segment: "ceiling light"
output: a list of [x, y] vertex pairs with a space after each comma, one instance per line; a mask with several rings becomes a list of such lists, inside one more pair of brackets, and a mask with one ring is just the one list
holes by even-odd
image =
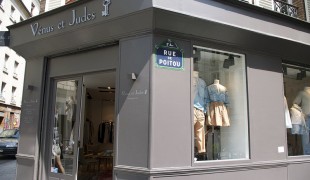
[[227, 59], [224, 60], [223, 67], [224, 68], [228, 69], [229, 67], [234, 65], [235, 64], [234, 61], [234, 55], [230, 54]]

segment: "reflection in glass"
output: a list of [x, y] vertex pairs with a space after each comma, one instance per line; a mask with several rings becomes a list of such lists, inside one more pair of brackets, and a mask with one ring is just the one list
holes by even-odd
[[61, 81], [57, 82], [55, 110], [54, 117], [53, 138], [52, 147], [51, 168], [51, 172], [56, 173], [60, 173], [70, 175], [72, 175], [73, 167], [73, 161], [76, 154], [74, 147], [74, 136], [75, 128], [79, 128], [75, 125], [76, 115], [76, 102], [77, 90], [78, 82], [74, 80], [70, 81]]
[[244, 55], [235, 53], [194, 46], [193, 52], [194, 60], [193, 64], [194, 70], [192, 74], [193, 104], [193, 119], [195, 146], [195, 161], [217, 160], [234, 159], [242, 159], [249, 158], [248, 137], [248, 126], [246, 80], [245, 67], [245, 59]]

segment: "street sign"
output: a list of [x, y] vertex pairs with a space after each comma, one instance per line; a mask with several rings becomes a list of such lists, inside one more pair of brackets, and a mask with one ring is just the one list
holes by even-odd
[[175, 43], [169, 39], [165, 41], [158, 46], [155, 46], [155, 57], [156, 55], [155, 62], [157, 67], [161, 68], [165, 68], [175, 70], [184, 70], [183, 54], [183, 50], [178, 47], [176, 43]]

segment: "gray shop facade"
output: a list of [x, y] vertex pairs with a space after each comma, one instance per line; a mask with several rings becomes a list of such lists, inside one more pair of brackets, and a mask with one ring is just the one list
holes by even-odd
[[118, 0], [107, 1], [91, 0], [77, 2], [40, 15], [10, 27], [11, 40], [10, 46], [27, 60], [22, 106], [19, 145], [17, 157], [17, 179], [41, 180], [102, 179], [132, 180], [157, 179], [177, 180], [228, 179], [304, 180], [310, 177], [309, 125], [310, 119], [307, 112], [307, 92], [310, 85], [310, 27], [308, 23], [236, 1], [172, 0], [134, 0], [129, 3]]

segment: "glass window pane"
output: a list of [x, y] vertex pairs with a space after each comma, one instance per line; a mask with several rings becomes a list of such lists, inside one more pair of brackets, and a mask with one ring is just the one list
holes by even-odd
[[73, 161], [77, 153], [74, 150], [74, 135], [75, 129], [78, 125], [75, 124], [76, 116], [76, 104], [78, 81], [72, 80], [70, 81], [61, 81], [57, 82], [56, 97], [55, 111], [54, 116], [53, 139], [51, 163], [51, 172], [56, 173], [60, 173], [70, 175], [72, 175], [73, 167]]
[[310, 155], [309, 129], [310, 125], [310, 69], [304, 67], [307, 66], [299, 66], [288, 64], [283, 64], [284, 90], [285, 121], [287, 130], [288, 156]]
[[241, 54], [207, 48], [198, 46], [194, 46], [193, 52], [194, 60], [194, 70], [192, 75], [193, 79], [193, 116], [195, 147], [195, 161], [217, 160], [234, 159], [242, 159], [249, 158], [248, 135], [247, 95], [246, 88], [245, 57]]

